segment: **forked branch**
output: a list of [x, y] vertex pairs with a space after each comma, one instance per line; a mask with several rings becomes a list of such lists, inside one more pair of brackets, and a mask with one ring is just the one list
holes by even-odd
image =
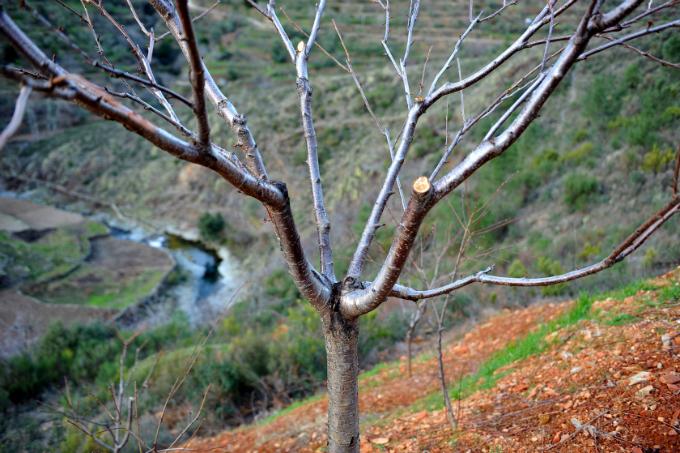
[[596, 263], [568, 272], [554, 276], [530, 278], [518, 278], [490, 275], [493, 265], [475, 274], [462, 278], [443, 286], [427, 290], [417, 290], [401, 285], [395, 285], [389, 296], [415, 301], [431, 298], [447, 294], [474, 283], [480, 283], [494, 285], [524, 287], [547, 286], [564, 283], [597, 273], [611, 267], [620, 262], [636, 250], [657, 230], [674, 215], [680, 212], [680, 196], [675, 195], [670, 202], [652, 216], [621, 243], [607, 257]]

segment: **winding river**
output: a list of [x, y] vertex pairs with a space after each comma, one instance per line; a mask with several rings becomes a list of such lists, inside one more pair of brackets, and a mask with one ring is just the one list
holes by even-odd
[[[215, 251], [206, 247], [199, 241], [188, 239], [173, 233], [151, 233], [141, 227], [125, 228], [104, 219], [110, 230], [112, 236], [121, 240], [129, 240], [164, 250], [172, 256], [179, 271], [179, 278], [171, 285], [166, 285], [157, 299], [143, 317], [153, 318], [159, 314], [164, 317], [172, 314], [175, 308], [184, 313], [191, 325], [200, 325], [209, 323], [228, 310], [235, 301], [243, 283], [237, 260], [225, 248]], [[137, 319], [136, 321], [146, 321], [154, 319]]]

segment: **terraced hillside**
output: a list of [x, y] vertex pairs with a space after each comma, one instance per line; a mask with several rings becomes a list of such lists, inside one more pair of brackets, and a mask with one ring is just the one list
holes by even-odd
[[94, 319], [110, 319], [121, 309], [134, 304], [155, 293], [166, 276], [174, 267], [174, 261], [166, 252], [139, 243], [118, 240], [109, 236], [109, 230], [105, 225], [85, 218], [80, 215], [18, 199], [0, 197], [0, 356], [7, 357], [22, 351], [44, 334], [50, 324], [59, 321], [69, 325]]

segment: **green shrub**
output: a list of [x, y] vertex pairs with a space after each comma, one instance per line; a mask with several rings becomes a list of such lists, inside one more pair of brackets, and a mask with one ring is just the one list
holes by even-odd
[[576, 173], [572, 173], [566, 177], [564, 184], [564, 200], [566, 204], [572, 211], [581, 210], [587, 206], [595, 197], [599, 188], [599, 184], [597, 180], [590, 176], [583, 175]]
[[643, 265], [646, 267], [652, 267], [657, 257], [657, 253], [655, 248], [651, 247], [646, 250], [643, 260]]
[[593, 244], [590, 242], [586, 242], [581, 250], [578, 254], [578, 259], [585, 261], [591, 258], [596, 256], [600, 253], [601, 249], [598, 244]]
[[608, 75], [596, 75], [587, 89], [586, 94], [583, 99], [584, 112], [589, 119], [595, 123], [601, 125], [607, 124], [608, 122], [619, 114], [622, 104], [622, 87]]
[[119, 348], [110, 340], [116, 336], [113, 328], [99, 324], [95, 324], [68, 329], [59, 323], [49, 328], [45, 335], [33, 350], [8, 359], [0, 373], [0, 386], [6, 394], [8, 399], [15, 403], [36, 397], [51, 385], [60, 383], [65, 377], [73, 381], [91, 380], [106, 372], [100, 366], [106, 361], [115, 358]]
[[561, 161], [567, 164], [577, 164], [586, 162], [590, 165], [595, 161], [589, 158], [593, 157], [593, 153], [596, 147], [590, 142], [585, 142], [580, 145], [574, 149], [566, 153], [562, 156]]
[[[374, 86], [366, 92], [366, 97], [372, 109], [377, 112], [383, 112], [392, 107], [397, 102], [398, 92], [393, 85], [382, 83]], [[362, 102], [359, 108], [361, 112], [365, 107]]]
[[287, 305], [291, 305], [295, 301], [302, 297], [288, 272], [282, 269], [279, 269], [272, 272], [265, 280], [265, 292], [266, 294], [283, 302]]
[[663, 58], [667, 60], [676, 62], [676, 61], [680, 60], [680, 37], [677, 36], [677, 34], [671, 34], [669, 38], [665, 40], [662, 46], [661, 53]]
[[637, 87], [642, 81], [642, 76], [639, 64], [635, 63], [627, 67], [624, 73], [624, 83], [629, 89], [633, 89]]
[[203, 213], [199, 219], [198, 227], [201, 236], [204, 240], [213, 241], [219, 240], [224, 229], [225, 229], [226, 223], [221, 213]]
[[277, 41], [272, 44], [271, 51], [271, 58], [274, 63], [285, 63], [290, 60], [290, 56], [284, 45], [277, 40]]
[[519, 258], [513, 260], [509, 267], [507, 272], [509, 276], [515, 278], [519, 278], [526, 277], [528, 274], [527, 269]]
[[664, 150], [661, 149], [655, 144], [650, 151], [644, 154], [642, 161], [642, 170], [649, 172], [658, 173], [665, 169], [670, 163], [674, 161], [675, 154], [671, 148], [668, 148]]
[[[65, 378], [76, 385], [95, 382], [105, 387], [117, 377], [121, 343], [113, 326], [99, 323], [91, 324], [65, 327], [61, 324], [52, 324], [37, 345], [30, 350], [0, 363], [0, 400], [5, 399], [15, 403], [37, 398], [44, 391], [53, 386], [62, 385]], [[159, 349], [161, 345], [167, 346], [184, 339], [188, 337], [186, 324], [178, 319], [162, 327], [140, 335], [131, 345], [131, 351], [144, 344], [144, 348], [140, 352], [139, 359]], [[127, 358], [129, 366], [134, 362], [134, 354], [130, 353]]]

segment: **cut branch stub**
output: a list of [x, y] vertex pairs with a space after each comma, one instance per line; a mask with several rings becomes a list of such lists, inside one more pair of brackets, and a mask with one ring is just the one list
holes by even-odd
[[428, 193], [431, 189], [431, 185], [428, 177], [424, 176], [420, 176], [414, 181], [413, 186], [414, 195], [419, 197], [424, 195]]

